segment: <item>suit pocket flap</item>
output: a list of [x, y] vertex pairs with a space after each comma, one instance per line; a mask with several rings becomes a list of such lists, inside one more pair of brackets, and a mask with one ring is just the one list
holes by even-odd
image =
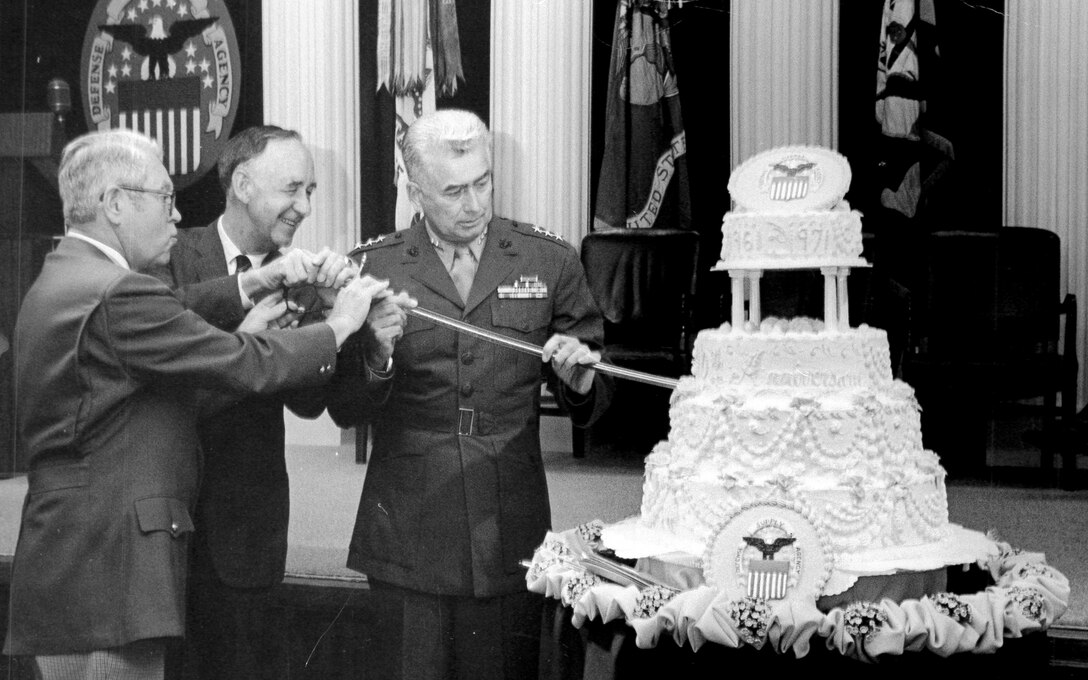
[[148, 533], [156, 531], [166, 531], [175, 536], [194, 531], [194, 526], [185, 503], [179, 499], [167, 497], [153, 497], [136, 500], [135, 507], [138, 520], [141, 531]]
[[549, 299], [506, 299], [493, 302], [492, 311], [492, 324], [497, 327], [510, 329], [524, 333], [529, 333], [548, 326], [552, 320], [552, 312]]

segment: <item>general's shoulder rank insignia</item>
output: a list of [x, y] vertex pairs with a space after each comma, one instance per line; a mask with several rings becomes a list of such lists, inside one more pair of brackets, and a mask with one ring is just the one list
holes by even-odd
[[559, 235], [541, 227], [533, 225], [532, 228], [533, 232], [540, 235], [560, 241], [564, 241], [564, 239]]
[[538, 275], [521, 275], [519, 279], [512, 284], [500, 285], [497, 290], [499, 299], [542, 299], [548, 297], [548, 291], [546, 283], [540, 281]]
[[365, 252], [379, 246], [390, 245], [395, 242], [390, 238], [391, 234], [382, 234], [371, 238], [364, 242], [358, 242], [351, 250], [348, 254], [349, 257], [355, 257], [360, 254], [365, 254]]
[[355, 244], [355, 249], [365, 248], [381, 243], [387, 236], [387, 234], [384, 234], [372, 237], [366, 241]]

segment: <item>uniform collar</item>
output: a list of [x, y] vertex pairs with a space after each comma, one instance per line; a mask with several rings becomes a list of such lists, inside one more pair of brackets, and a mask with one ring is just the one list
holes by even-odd
[[[422, 221], [428, 238], [436, 253], [448, 271], [452, 266], [456, 245], [440, 238], [431, 227], [425, 217]], [[482, 234], [467, 245], [475, 263], [479, 263], [485, 246], [489, 227], [485, 227]]]

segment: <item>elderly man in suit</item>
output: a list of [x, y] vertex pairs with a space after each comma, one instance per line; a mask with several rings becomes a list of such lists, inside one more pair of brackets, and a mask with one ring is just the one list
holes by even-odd
[[[375, 296], [386, 294], [386, 284], [363, 276], [342, 287], [326, 321], [297, 329], [234, 334], [214, 328], [186, 309], [162, 281], [140, 272], [168, 260], [180, 216], [174, 207], [174, 192], [157, 144], [139, 133], [117, 130], [87, 134], [71, 142], [63, 152], [58, 181], [68, 233], [49, 256], [22, 303], [15, 330], [15, 380], [19, 398], [17, 431], [29, 462], [28, 488], [12, 569], [9, 631], [5, 652], [14, 655], [33, 655], [42, 678], [162, 678], [165, 639], [183, 635], [188, 546], [202, 457], [195, 422], [207, 399], [323, 384], [334, 371], [339, 345], [363, 325]], [[247, 323], [263, 327], [285, 310], [284, 302], [258, 305]]]
[[[274, 588], [284, 577], [288, 543], [289, 483], [285, 460], [284, 405], [302, 417], [315, 418], [325, 410], [320, 388], [251, 397], [201, 422], [198, 433], [207, 458], [197, 505], [192, 556], [188, 635], [178, 663], [197, 671], [197, 677], [266, 680], [289, 677], [289, 647], [283, 610], [274, 603]], [[224, 214], [207, 226], [180, 230], [168, 269], [159, 275], [174, 288], [185, 305], [219, 328], [233, 329], [260, 296], [288, 287], [290, 299], [308, 307], [307, 316], [313, 316], [355, 270], [348, 257], [322, 249], [318, 254], [291, 247], [294, 234], [311, 211], [310, 197], [316, 186], [313, 158], [297, 132], [267, 125], [247, 128], [228, 141], [218, 161], [220, 182], [227, 200]], [[392, 296], [375, 303], [367, 328], [382, 338], [391, 354], [392, 340], [403, 329], [404, 317]]]
[[[569, 406], [574, 424], [584, 426], [596, 419], [609, 402], [612, 382], [592, 369], [603, 334], [603, 319], [592, 298], [576, 251], [550, 231], [493, 216], [490, 134], [481, 119], [467, 111], [443, 110], [421, 117], [409, 128], [403, 143], [410, 199], [422, 216], [407, 230], [373, 240], [354, 254], [367, 257], [365, 269], [408, 291], [423, 307], [543, 348], [543, 360], [410, 316], [393, 355], [393, 374], [380, 391], [337, 378], [338, 396], [328, 404], [333, 419], [348, 425], [375, 414], [373, 447], [349, 551], [348, 566], [365, 573], [375, 592], [394, 606], [388, 620], [373, 629], [377, 678], [535, 678], [542, 600], [527, 591], [520, 560], [531, 555], [551, 525], [549, 499], [539, 440], [539, 401], [544, 364], [553, 375], [558, 397]], [[349, 346], [365, 355], [369, 370], [382, 370], [380, 348], [366, 342]]]

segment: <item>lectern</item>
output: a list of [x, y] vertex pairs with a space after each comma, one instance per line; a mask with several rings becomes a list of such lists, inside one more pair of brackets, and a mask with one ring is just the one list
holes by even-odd
[[40, 269], [44, 256], [51, 250], [54, 240], [63, 233], [63, 217], [57, 189], [57, 161], [66, 139], [62, 117], [59, 113], [42, 112], [0, 113], [0, 476], [8, 476], [25, 471], [25, 462], [17, 451], [14, 422], [18, 406], [13, 386], [12, 333], [21, 300]]

